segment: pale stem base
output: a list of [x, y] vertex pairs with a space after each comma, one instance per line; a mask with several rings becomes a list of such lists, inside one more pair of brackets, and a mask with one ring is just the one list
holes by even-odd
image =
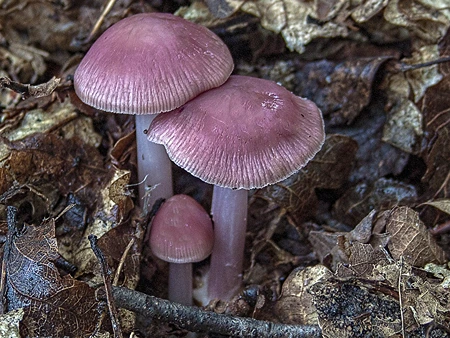
[[156, 116], [156, 114], [150, 115], [136, 115], [136, 132], [138, 173], [139, 191], [139, 204], [145, 213], [150, 211], [155, 201], [160, 198], [167, 199], [173, 195], [173, 188], [171, 162], [167, 155], [164, 146], [148, 141], [147, 136], [144, 132]]
[[169, 286], [168, 290], [169, 294], [169, 300], [178, 303], [185, 305], [193, 305], [193, 300], [192, 293], [193, 289], [192, 263], [184, 263], [179, 264], [175, 263], [169, 263]]
[[209, 274], [208, 293], [210, 300], [217, 298], [227, 301], [236, 295], [242, 283], [242, 275], [247, 216], [248, 194], [248, 190], [235, 190], [214, 186], [211, 212], [213, 217], [215, 241], [213, 251], [211, 257], [211, 262]]

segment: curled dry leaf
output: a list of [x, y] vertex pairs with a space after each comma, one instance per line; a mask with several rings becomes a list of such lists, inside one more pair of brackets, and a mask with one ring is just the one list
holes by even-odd
[[[388, 96], [388, 106], [390, 108], [387, 114], [387, 120], [383, 132], [383, 141], [391, 144], [408, 153], [417, 153], [419, 149], [420, 143], [423, 133], [423, 116], [420, 107], [416, 104], [423, 96], [428, 88], [438, 83], [443, 78], [438, 69], [438, 64], [423, 68], [409, 71], [405, 73], [390, 73], [385, 77], [383, 86], [384, 86]], [[427, 62], [436, 59], [440, 57], [439, 51], [436, 45], [430, 46], [417, 46], [412, 58], [401, 60], [406, 64], [415, 64]]]
[[[47, 133], [60, 128], [69, 122], [77, 118], [78, 114], [77, 114], [73, 105], [68, 101], [61, 102], [55, 101], [45, 109], [41, 108], [28, 110], [26, 114], [20, 114], [15, 118], [6, 121], [2, 129], [2, 135], [10, 141], [16, 141], [21, 140], [35, 133]], [[6, 157], [6, 153], [0, 153], [0, 158], [2, 159]], [[89, 132], [94, 133], [93, 128]]]
[[346, 276], [352, 276], [367, 277], [364, 275], [370, 275], [374, 265], [380, 259], [384, 258], [377, 249], [386, 245], [388, 240], [385, 236], [372, 233], [373, 223], [376, 212], [372, 210], [351, 232], [337, 232], [333, 233], [320, 231], [310, 231], [308, 239], [322, 262], [324, 262], [327, 257], [331, 256], [331, 260], [329, 264], [332, 269], [337, 271], [337, 275], [341, 277]]
[[440, 286], [444, 288], [445, 289], [450, 289], [450, 266], [447, 262], [447, 266], [438, 265], [433, 263], [429, 263], [424, 266], [424, 270], [432, 274], [437, 278], [441, 280]]
[[368, 0], [359, 2], [355, 9], [353, 9], [351, 16], [357, 23], [362, 23], [367, 21], [380, 12], [387, 4], [390, 0]]
[[303, 53], [306, 45], [314, 39], [319, 38], [343, 37], [347, 36], [348, 32], [347, 28], [342, 22], [327, 20], [319, 24], [310, 19], [317, 17], [316, 10], [316, 2], [301, 2], [293, 0], [260, 0], [255, 2], [251, 1], [246, 2], [241, 6], [241, 10], [260, 18], [262, 27], [277, 33], [281, 33], [286, 42], [287, 47], [292, 51]]
[[418, 142], [423, 134], [422, 127], [422, 114], [414, 103], [406, 99], [399, 99], [393, 106], [389, 113], [389, 116], [384, 126], [383, 135], [382, 140], [408, 153], [415, 153], [417, 148]]
[[438, 245], [428, 230], [420, 219], [418, 213], [410, 208], [406, 207], [397, 207], [392, 209], [386, 221], [386, 230], [391, 236], [388, 246], [390, 252], [394, 259], [400, 259], [402, 256], [406, 262], [414, 266], [422, 267], [428, 263], [436, 263], [443, 264], [446, 260], [445, 253]]
[[[406, 80], [407, 80], [413, 96], [413, 100], [416, 104], [421, 99], [428, 88], [440, 82], [443, 77], [439, 70], [439, 66], [437, 64], [409, 71], [405, 73]], [[419, 45], [414, 48], [411, 58], [402, 59], [403, 64], [411, 64], [411, 65], [429, 62], [440, 58], [441, 56], [438, 45], [434, 44], [430, 45]]]
[[450, 199], [439, 199], [441, 200], [437, 200], [425, 202], [424, 201], [423, 205], [429, 205], [434, 207], [450, 215]]
[[[427, 120], [428, 103], [433, 107], [441, 104], [435, 102], [433, 90], [429, 92], [429, 88], [439, 83], [444, 78], [439, 70], [439, 66], [436, 64], [430, 66], [404, 72], [400, 72], [388, 73], [384, 80], [383, 88], [385, 88], [388, 98], [388, 103], [387, 107], [390, 107], [386, 124], [383, 133], [383, 141], [387, 142], [409, 153], [417, 153], [420, 149], [422, 137], [424, 133], [423, 120], [423, 116]], [[444, 56], [443, 51], [448, 43], [446, 43], [439, 48], [436, 44], [427, 44], [418, 39], [413, 45], [412, 57], [400, 60], [404, 65], [411, 65], [424, 63], [432, 61]], [[441, 96], [438, 91], [437, 96]]]
[[275, 313], [281, 322], [288, 324], [301, 325], [317, 325], [318, 321], [318, 315], [312, 301], [312, 297], [308, 292], [309, 288], [316, 283], [331, 278], [332, 272], [322, 265], [316, 265], [316, 266], [303, 269], [296, 269], [292, 271], [283, 284], [281, 296], [277, 302], [275, 308]]
[[6, 298], [8, 311], [24, 307], [24, 317], [21, 323], [21, 332], [24, 336], [39, 337], [62, 336], [83, 337], [92, 333], [95, 329], [99, 314], [97, 310], [98, 305], [94, 292], [87, 284], [74, 279], [69, 275], [61, 276], [54, 263], [59, 257], [57, 244], [55, 236], [55, 229], [54, 220], [52, 219], [38, 226], [31, 226], [25, 225], [22, 232], [9, 233], [8, 246], [5, 252], [6, 276]]
[[135, 169], [137, 165], [136, 162], [136, 147], [135, 138], [136, 136], [134, 131], [121, 137], [115, 144], [111, 151], [111, 158], [112, 162], [117, 168], [124, 169], [131, 169], [131, 166], [134, 166]]
[[450, 24], [450, 10], [446, 0], [429, 1], [411, 0], [404, 1], [396, 0], [390, 0], [387, 5], [383, 13], [385, 20], [395, 25], [406, 27], [414, 35], [427, 42], [436, 43], [445, 35]]
[[[44, 59], [49, 56], [49, 52], [30, 46], [28, 46], [26, 42], [10, 41], [9, 48], [0, 47], [0, 58], [5, 62], [2, 66], [3, 69], [7, 70], [7, 77], [10, 77], [18, 81], [33, 83], [41, 76], [44, 74], [47, 69], [47, 65]], [[23, 18], [19, 19], [23, 21]]]

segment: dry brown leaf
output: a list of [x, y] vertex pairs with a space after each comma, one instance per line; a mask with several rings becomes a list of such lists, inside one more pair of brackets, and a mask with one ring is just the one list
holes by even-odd
[[[432, 66], [409, 71], [405, 73], [391, 73], [386, 76], [384, 80], [384, 86], [388, 96], [388, 107], [390, 107], [387, 120], [383, 132], [383, 141], [391, 144], [408, 153], [417, 153], [420, 148], [420, 143], [423, 132], [423, 116], [421, 110], [417, 104], [429, 88], [441, 81], [442, 75], [440, 74], [438, 65], [430, 65]], [[414, 47], [413, 56], [408, 59], [403, 59], [401, 63], [408, 64], [418, 64], [437, 59], [441, 56], [437, 45], [421, 45], [417, 42]]]
[[413, 34], [423, 40], [430, 42], [437, 43], [446, 33], [450, 23], [450, 10], [448, 6], [448, 2], [445, 0], [430, 1], [412, 0], [400, 1], [402, 0], [390, 0], [387, 5], [383, 13], [386, 20], [392, 24], [405, 27]]
[[450, 214], [450, 200], [448, 199], [439, 199], [441, 200], [436, 200], [425, 202], [424, 201], [423, 205], [429, 205], [434, 207], [448, 214]]
[[373, 223], [376, 212], [372, 210], [351, 232], [335, 232], [335, 233], [315, 231], [310, 231], [308, 238], [320, 260], [324, 262], [325, 258], [331, 256], [331, 262], [328, 258], [328, 263], [332, 269], [337, 271], [337, 275], [341, 277], [346, 276], [353, 276], [364, 277], [371, 276], [371, 272], [374, 264], [376, 265], [380, 259], [385, 259], [384, 255], [380, 255], [379, 246], [383, 247], [387, 244], [387, 240], [380, 239], [380, 235], [372, 234]]
[[[136, 237], [136, 241], [140, 244], [143, 237], [143, 233], [140, 224], [136, 223], [129, 217], [132, 205], [131, 199], [127, 192], [127, 187], [129, 176], [129, 172], [113, 168], [108, 174], [113, 176], [103, 185], [97, 193], [97, 204], [92, 212], [93, 221], [88, 224], [84, 232], [86, 234], [93, 234], [99, 238], [99, 245], [105, 242], [107, 243], [116, 241], [115, 237], [117, 232], [123, 232], [119, 237], [120, 244], [112, 244], [112, 248], [115, 252], [114, 257], [121, 256], [132, 237]], [[66, 259], [73, 261], [75, 265], [79, 267], [76, 276], [89, 276], [90, 283], [101, 283], [102, 277], [99, 272], [97, 259], [91, 249], [90, 243], [87, 237], [83, 237], [80, 242], [68, 241], [67, 245], [63, 254]], [[139, 272], [136, 268], [133, 277], [129, 275], [126, 279], [132, 289], [135, 285], [135, 279]], [[136, 261], [140, 259], [140, 251], [130, 253]], [[117, 262], [110, 265], [113, 268], [117, 267]], [[117, 226], [121, 230], [114, 230]], [[115, 203], [115, 199], [120, 204]], [[137, 244], [132, 247], [136, 248]]]
[[100, 173], [104, 174], [103, 164], [100, 155], [96, 149], [87, 145], [83, 145], [82, 141], [78, 138], [67, 140], [52, 133], [44, 134], [38, 133], [25, 138], [21, 141], [12, 142], [9, 146], [9, 156], [7, 157], [4, 165], [8, 168], [8, 174], [20, 183], [34, 184], [32, 182], [41, 182], [45, 181], [57, 185], [61, 192], [66, 194], [88, 184], [88, 183], [98, 181], [93, 177]]
[[[6, 124], [4, 129], [2, 131], [2, 135], [10, 141], [16, 141], [21, 140], [35, 133], [47, 133], [61, 127], [78, 116], [73, 105], [67, 100], [61, 103], [57, 101], [45, 110], [40, 108], [31, 110], [28, 110], [27, 114], [23, 115], [20, 121], [14, 121], [14, 125]], [[6, 154], [1, 154], [1, 158], [7, 157]]]
[[433, 237], [420, 219], [417, 212], [408, 207], [397, 207], [390, 212], [386, 224], [386, 230], [391, 236], [388, 246], [390, 252], [394, 259], [399, 260], [402, 256], [406, 262], [414, 266], [422, 267], [428, 263], [436, 263], [443, 264], [446, 260], [445, 252], [438, 245]]
[[352, 271], [354, 276], [362, 278], [373, 279], [373, 272], [374, 268], [378, 265], [385, 265], [388, 261], [385, 255], [379, 248], [375, 248], [369, 244], [363, 244], [355, 242], [349, 249], [350, 253], [348, 270], [349, 269]]
[[[347, 28], [342, 22], [325, 21], [318, 24], [309, 19], [317, 17], [317, 10], [315, 2], [301, 2], [293, 0], [260, 0], [255, 2], [247, 1], [242, 5], [241, 10], [260, 18], [262, 27], [277, 33], [281, 33], [286, 42], [287, 47], [292, 51], [303, 53], [305, 49], [305, 45], [317, 38], [345, 37], [349, 33]], [[341, 7], [346, 3], [341, 1]]]
[[10, 233], [9, 251], [4, 253], [7, 258], [6, 267], [7, 306], [9, 311], [15, 309], [24, 308], [25, 314], [21, 324], [21, 331], [23, 335], [35, 337], [51, 336], [56, 337], [61, 336], [84, 337], [94, 332], [99, 315], [95, 292], [85, 283], [74, 279], [69, 275], [61, 276], [54, 263], [59, 257], [56, 240], [54, 220], [52, 219], [38, 226], [32, 226], [24, 225], [23, 232]]
[[0, 47], [0, 58], [6, 61], [2, 68], [6, 70], [7, 72], [6, 76], [25, 83], [34, 83], [38, 78], [44, 74], [47, 69], [47, 63], [43, 60], [49, 56], [49, 52], [30, 46], [28, 46], [24, 43], [20, 43], [17, 41], [11, 41], [8, 49]]
[[390, 0], [369, 0], [363, 1], [355, 1], [355, 4], [357, 4], [357, 7], [353, 9], [351, 16], [357, 23], [362, 23], [367, 21], [380, 12], [387, 4]]
[[[323, 278], [312, 283], [306, 283], [308, 291], [312, 296], [324, 337], [364, 337], [376, 335], [380, 337], [393, 337], [403, 326], [407, 336], [413, 335], [423, 336], [423, 331], [426, 326], [417, 326], [436, 322], [436, 327], [431, 329], [433, 335], [441, 337], [444, 331], [439, 326], [448, 327], [449, 323], [448, 314], [450, 310], [450, 295], [448, 290], [433, 282], [417, 270], [403, 260], [395, 261], [386, 256], [386, 252], [367, 244], [346, 242], [344, 246], [349, 255], [349, 264], [345, 265], [340, 264], [334, 277], [328, 274]], [[296, 293], [291, 291], [288, 304], [301, 304], [301, 298], [296, 299]], [[295, 290], [300, 290], [302, 279], [297, 279], [300, 285], [296, 289], [289, 279], [289, 286]], [[404, 317], [400, 318], [400, 307]]]

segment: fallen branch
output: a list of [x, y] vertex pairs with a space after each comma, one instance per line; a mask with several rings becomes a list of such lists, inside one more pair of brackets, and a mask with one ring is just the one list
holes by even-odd
[[180, 328], [193, 332], [213, 332], [218, 334], [227, 335], [234, 337], [256, 337], [261, 338], [294, 337], [299, 338], [306, 337], [310, 338], [321, 337], [321, 329], [317, 326], [311, 326], [289, 325], [276, 323], [248, 318], [238, 317], [206, 311], [198, 307], [186, 306], [151, 296], [125, 288], [113, 286], [113, 296], [116, 302], [117, 306], [133, 311], [147, 317], [173, 324]]

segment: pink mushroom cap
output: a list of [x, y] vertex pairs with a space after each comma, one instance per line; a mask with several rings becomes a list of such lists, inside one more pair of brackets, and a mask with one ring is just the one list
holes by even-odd
[[192, 198], [186, 195], [174, 195], [165, 202], [158, 211], [153, 220], [150, 232], [150, 246], [154, 255], [165, 261], [172, 263], [191, 263], [203, 260], [209, 256], [212, 250], [214, 241], [214, 236], [212, 222], [209, 216], [202, 206]]
[[325, 138], [324, 125], [321, 112], [312, 101], [296, 96], [275, 82], [256, 78], [241, 76], [232, 76], [225, 84], [202, 94], [174, 111], [157, 116], [149, 128], [148, 139], [153, 142], [163, 144], [169, 156], [174, 163], [206, 182], [224, 187], [240, 189], [249, 189], [258, 188], [281, 181], [300, 169], [320, 150]]
[[79, 65], [74, 74], [74, 85], [76, 93], [84, 103], [104, 111], [133, 114], [154, 114], [171, 110], [180, 106], [200, 93], [223, 84], [231, 73], [234, 66], [231, 55], [226, 45], [212, 32], [204, 27], [168, 13], [145, 13], [128, 17], [118, 22], [105, 31], [92, 46]]

